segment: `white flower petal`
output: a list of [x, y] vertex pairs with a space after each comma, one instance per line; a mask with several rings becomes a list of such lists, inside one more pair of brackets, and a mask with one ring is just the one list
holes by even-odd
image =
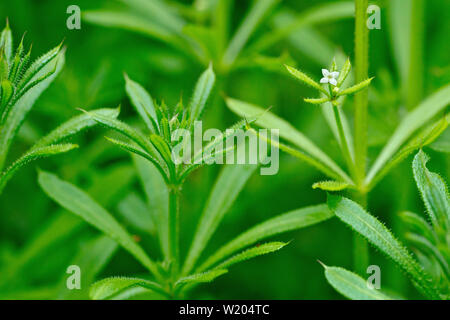
[[338, 78], [339, 74], [339, 72], [335, 71], [336, 72], [331, 72], [331, 76], [336, 79]]
[[322, 69], [322, 73], [324, 77], [326, 77], [330, 74], [328, 70], [326, 69]]
[[331, 79], [329, 79], [329, 83], [330, 83], [335, 86], [337, 85], [337, 80], [333, 78]]
[[329, 79], [325, 77], [323, 77], [322, 79], [321, 77], [320, 83], [326, 84], [327, 82], [328, 84]]

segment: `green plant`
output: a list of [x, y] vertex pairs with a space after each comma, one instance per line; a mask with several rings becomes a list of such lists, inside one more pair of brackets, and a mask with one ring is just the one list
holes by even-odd
[[[340, 148], [347, 170], [343, 170], [337, 163], [338, 159], [333, 159], [317, 146], [301, 132], [297, 130], [286, 121], [260, 107], [232, 98], [227, 98], [227, 106], [239, 116], [256, 118], [255, 123], [263, 128], [280, 128], [280, 137], [290, 144], [275, 142], [280, 149], [312, 165], [333, 180], [315, 183], [312, 187], [330, 191], [340, 191], [346, 189], [351, 192], [351, 197], [363, 206], [367, 208], [367, 195], [382, 178], [394, 167], [414, 151], [433, 142], [448, 126], [448, 118], [444, 114], [443, 118], [429, 124], [428, 123], [442, 113], [446, 113], [450, 100], [450, 85], [445, 86], [431, 95], [405, 116], [368, 170], [367, 171], [368, 129], [368, 86], [373, 78], [368, 78], [368, 30], [366, 26], [367, 12], [367, 0], [355, 0], [355, 85], [343, 88], [351, 66], [349, 59], [342, 63], [343, 67], [338, 74], [336, 64], [334, 60], [329, 71], [325, 69], [323, 76], [331, 75], [331, 79], [326, 80], [328, 90], [304, 73], [294, 68], [286, 66], [290, 74], [303, 83], [317, 90], [321, 96], [317, 98], [307, 98], [304, 102], [321, 105], [324, 116]], [[368, 244], [357, 234], [354, 240], [354, 265], [358, 273], [363, 273], [369, 262]], [[352, 133], [346, 116], [342, 109], [347, 94], [354, 94], [354, 124]], [[341, 60], [339, 56], [335, 60]]]
[[[173, 150], [178, 141], [177, 129], [193, 130], [195, 121], [200, 119], [213, 86], [215, 78], [211, 65], [199, 78], [189, 105], [185, 108], [181, 102], [175, 107], [173, 112], [163, 103], [157, 105], [143, 87], [126, 76], [126, 90], [135, 108], [145, 125], [147, 133], [142, 132], [110, 116], [88, 112], [84, 113], [100, 124], [119, 133], [124, 139], [107, 138], [111, 142], [132, 153], [147, 196], [149, 209], [136, 195], [125, 204], [124, 212], [142, 225], [151, 225], [147, 216], [151, 216], [157, 232], [162, 259], [156, 262], [156, 254], [150, 258], [141, 246], [131, 237], [122, 224], [84, 191], [50, 173], [40, 172], [38, 181], [46, 193], [63, 207], [80, 217], [110, 237], [131, 254], [149, 271], [150, 276], [138, 277], [115, 277], [102, 280], [92, 286], [90, 296], [94, 299], [121, 298], [133, 295], [135, 287], [151, 292], [161, 298], [177, 298], [185, 296], [189, 290], [201, 283], [211, 281], [227, 272], [229, 267], [236, 263], [281, 249], [286, 243], [272, 242], [250, 246], [265, 238], [284, 232], [305, 227], [326, 220], [332, 216], [326, 205], [313, 206], [292, 211], [270, 219], [246, 231], [217, 250], [200, 264], [198, 263], [206, 246], [246, 182], [258, 165], [228, 165], [223, 168], [209, 196], [186, 258], [183, 263], [179, 250], [180, 215], [179, 200], [183, 184], [188, 175], [208, 159], [216, 154], [229, 151], [215, 148], [229, 137], [229, 132], [217, 137], [199, 151], [195, 151], [188, 163], [178, 163], [172, 158]], [[233, 128], [242, 128], [248, 125], [247, 121], [240, 121]]]
[[[337, 196], [329, 195], [328, 200], [329, 209], [341, 220], [396, 263], [399, 268], [408, 276], [419, 291], [426, 297], [430, 299], [448, 299], [450, 291], [449, 270], [450, 254], [450, 232], [449, 228], [450, 218], [450, 209], [449, 196], [445, 182], [438, 174], [429, 171], [426, 166], [429, 157], [421, 150], [415, 155], [412, 167], [416, 183], [425, 205], [430, 223], [420, 216], [411, 212], [401, 212], [401, 219], [408, 230], [405, 237], [420, 263], [413, 257], [402, 243], [394, 237], [390, 230], [383, 225], [379, 220], [368, 213], [356, 203], [349, 199]], [[341, 268], [324, 266], [327, 280], [335, 289], [345, 296], [352, 299], [390, 299], [389, 295], [367, 287], [366, 281], [356, 274]]]
[[[30, 162], [41, 158], [67, 152], [78, 146], [70, 143], [60, 143], [71, 136], [97, 123], [86, 116], [76, 117], [63, 124], [38, 141], [27, 151], [5, 169], [8, 153], [13, 141], [29, 112], [40, 95], [54, 79], [63, 67], [65, 50], [59, 45], [40, 57], [31, 64], [31, 48], [25, 53], [23, 37], [14, 55], [12, 33], [8, 21], [0, 37], [0, 84], [1, 88], [0, 103], [0, 195], [7, 183], [20, 168]], [[108, 115], [112, 117], [116, 116], [114, 110], [102, 109], [93, 112]]]

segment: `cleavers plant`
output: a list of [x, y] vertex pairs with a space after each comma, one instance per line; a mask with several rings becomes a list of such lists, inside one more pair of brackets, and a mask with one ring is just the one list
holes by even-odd
[[[86, 116], [78, 116], [68, 121], [38, 141], [20, 157], [5, 168], [9, 150], [18, 132], [35, 102], [43, 91], [48, 87], [63, 67], [65, 50], [61, 44], [40, 57], [31, 63], [31, 48], [25, 52], [23, 37], [14, 54], [12, 33], [7, 20], [6, 26], [0, 36], [0, 142], [0, 195], [7, 183], [20, 168], [28, 163], [37, 159], [67, 152], [78, 146], [71, 143], [61, 143], [66, 139], [80, 131], [97, 124]], [[92, 112], [112, 116], [117, 116], [116, 111], [111, 109], [103, 109]]]
[[[119, 133], [122, 139], [108, 138], [108, 140], [133, 154], [134, 160], [148, 198], [147, 210], [136, 212], [135, 207], [130, 210], [134, 217], [143, 224], [147, 217], [151, 216], [156, 228], [162, 258], [158, 261], [155, 253], [150, 257], [114, 216], [103, 208], [84, 191], [50, 173], [41, 171], [39, 177], [39, 183], [46, 193], [64, 208], [80, 217], [110, 237], [130, 253], [149, 271], [150, 275], [134, 277], [118, 277], [108, 278], [95, 283], [91, 288], [90, 297], [94, 299], [115, 299], [129, 297], [136, 293], [135, 288], [150, 292], [160, 298], [182, 298], [198, 284], [211, 281], [227, 272], [231, 265], [257, 256], [276, 251], [287, 244], [282, 242], [272, 242], [250, 246], [265, 238], [284, 232], [309, 226], [330, 218], [332, 214], [325, 204], [303, 208], [279, 215], [248, 230], [224, 245], [205, 258], [202, 263], [198, 263], [209, 241], [246, 182], [259, 165], [226, 165], [221, 172], [211, 192], [185, 260], [181, 259], [179, 238], [180, 228], [180, 213], [179, 202], [183, 184], [188, 175], [203, 164], [208, 158], [230, 150], [217, 148], [225, 140], [231, 137], [233, 131], [227, 131], [190, 155], [192, 160], [187, 163], [177, 163], [172, 156], [173, 147], [178, 143], [177, 129], [193, 130], [194, 122], [201, 117], [215, 80], [215, 75], [211, 65], [199, 78], [192, 97], [187, 107], [181, 102], [172, 110], [163, 103], [157, 104], [142, 86], [125, 76], [127, 93], [134, 107], [145, 125], [146, 134], [111, 116], [86, 111], [85, 115], [107, 128]], [[233, 128], [243, 128], [249, 125], [248, 121], [240, 121]]]

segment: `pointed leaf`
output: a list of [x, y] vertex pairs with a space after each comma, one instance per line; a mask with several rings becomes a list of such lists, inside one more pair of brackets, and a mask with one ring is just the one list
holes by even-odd
[[164, 290], [159, 284], [145, 279], [124, 277], [114, 277], [110, 278], [107, 278], [94, 283], [91, 287], [89, 295], [91, 299], [96, 300], [100, 300], [111, 299], [115, 296], [127, 289], [133, 287], [142, 287], [162, 294], [167, 296], [167, 294]]
[[348, 184], [344, 182], [337, 181], [333, 181], [329, 180], [330, 181], [322, 181], [314, 183], [312, 187], [314, 189], [319, 189], [327, 191], [340, 191], [345, 189], [349, 187], [349, 184]]
[[66, 209], [79, 216], [87, 222], [101, 231], [119, 243], [123, 248], [129, 252], [151, 272], [156, 276], [158, 273], [156, 264], [151, 260], [143, 250], [132, 238], [124, 228], [116, 221], [114, 217], [96, 202], [87, 194], [75, 186], [67, 182], [60, 179], [56, 176], [47, 172], [41, 171], [39, 174], [39, 183], [47, 195]]
[[207, 70], [203, 72], [199, 79], [197, 83], [192, 97], [189, 105], [191, 124], [196, 120], [200, 119], [203, 113], [205, 106], [207, 100], [210, 94], [215, 81], [215, 75], [211, 64]]
[[411, 278], [413, 283], [417, 288], [421, 292], [427, 297], [433, 299], [440, 299], [439, 291], [435, 288], [430, 277], [412, 256], [408, 250], [401, 244], [383, 224], [374, 217], [368, 213], [356, 203], [348, 199], [338, 196], [328, 195], [328, 205], [330, 209], [336, 216], [353, 229], [364, 237], [371, 243], [398, 264], [401, 269]]

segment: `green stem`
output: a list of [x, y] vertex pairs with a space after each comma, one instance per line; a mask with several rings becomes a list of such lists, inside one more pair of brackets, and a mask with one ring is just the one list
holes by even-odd
[[339, 106], [336, 106], [332, 105], [333, 110], [337, 127], [341, 146], [347, 166], [353, 178], [354, 178], [355, 174], [355, 168], [353, 160], [350, 152], [349, 143], [346, 138], [340, 114]]
[[180, 189], [178, 185], [169, 185], [169, 209], [168, 224], [169, 228], [168, 232], [169, 238], [169, 257], [171, 265], [171, 269], [173, 278], [175, 278], [178, 273], [179, 265], [178, 267], [179, 259], [179, 203], [179, 199]]
[[[355, 118], [354, 122], [355, 134], [355, 178], [359, 192], [353, 198], [365, 208], [367, 207], [367, 197], [365, 191], [364, 182], [366, 171], [367, 145], [368, 113], [368, 90], [365, 89], [355, 94]], [[368, 0], [355, 0], [355, 82], [358, 83], [368, 78], [368, 61], [369, 33], [366, 25], [367, 15]], [[355, 271], [361, 274], [365, 274], [369, 259], [368, 243], [359, 235], [355, 233], [353, 247], [354, 265]]]

